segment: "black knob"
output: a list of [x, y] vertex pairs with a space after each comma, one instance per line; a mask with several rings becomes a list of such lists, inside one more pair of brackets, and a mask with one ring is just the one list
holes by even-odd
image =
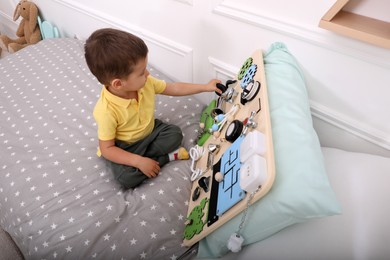
[[[223, 94], [227, 89], [228, 87], [220, 83], [217, 83], [216, 85], [218, 89], [220, 89], [222, 92]], [[215, 92], [216, 94], [220, 96], [221, 94], [217, 92]]]

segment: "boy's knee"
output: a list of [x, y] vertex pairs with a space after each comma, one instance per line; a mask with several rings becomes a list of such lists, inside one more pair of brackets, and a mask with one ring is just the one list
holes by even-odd
[[182, 135], [182, 133], [181, 128], [176, 125], [168, 125], [168, 131], [174, 133], [174, 134], [178, 134]]
[[170, 152], [176, 149], [182, 145], [183, 136], [180, 132], [180, 134], [175, 135], [175, 137], [171, 138], [170, 143], [170, 144], [166, 146], [171, 148], [169, 150], [169, 152]]
[[176, 136], [174, 137], [179, 141], [179, 145], [181, 143], [183, 138], [183, 134], [180, 128], [181, 127], [179, 127], [175, 125], [173, 125], [172, 133]]
[[175, 125], [166, 125], [162, 135], [161, 134], [162, 139], [161, 139], [166, 147], [170, 150], [175, 149], [179, 146], [181, 145], [183, 138], [183, 134], [180, 128], [181, 127], [179, 127]]
[[126, 166], [122, 166], [122, 167], [118, 172], [118, 169], [114, 170], [114, 174], [115, 178], [124, 188], [129, 189], [134, 188], [141, 184], [141, 183], [147, 179], [147, 176], [145, 175], [137, 169], [132, 167]]
[[129, 189], [134, 188], [138, 186], [144, 181], [147, 179], [146, 175], [140, 176], [131, 176], [133, 177], [128, 176], [126, 176], [131, 174], [127, 174], [127, 175], [121, 175], [117, 180], [124, 188]]

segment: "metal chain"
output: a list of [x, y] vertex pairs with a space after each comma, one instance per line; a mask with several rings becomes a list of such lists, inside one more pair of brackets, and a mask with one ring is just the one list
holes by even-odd
[[237, 235], [240, 236], [240, 232], [242, 229], [246, 220], [247, 213], [249, 208], [251, 204], [250, 203], [253, 198], [255, 194], [261, 187], [262, 186], [258, 187], [255, 191], [251, 193], [247, 201], [246, 207], [243, 212], [243, 213], [239, 227], [237, 231]]

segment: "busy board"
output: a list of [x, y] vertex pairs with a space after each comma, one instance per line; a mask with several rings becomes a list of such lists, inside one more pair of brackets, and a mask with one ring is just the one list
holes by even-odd
[[[191, 246], [221, 226], [255, 202], [259, 200], [268, 193], [272, 186], [275, 178], [275, 169], [271, 127], [266, 80], [264, 70], [262, 51], [257, 49], [249, 58], [245, 59], [235, 78], [218, 85], [222, 93], [218, 93], [218, 98], [212, 101], [202, 114], [200, 125], [200, 132], [196, 146], [198, 158], [191, 157], [193, 161], [193, 173], [191, 177], [192, 185], [183, 243], [186, 246]], [[249, 219], [245, 221], [255, 221]]]

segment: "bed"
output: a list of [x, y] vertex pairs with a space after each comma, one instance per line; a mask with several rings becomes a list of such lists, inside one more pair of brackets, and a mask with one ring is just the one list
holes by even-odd
[[[7, 246], [14, 246], [25, 259], [183, 259], [222, 257], [228, 259], [254, 259], [261, 253], [265, 259], [383, 259], [389, 258], [390, 226], [386, 217], [390, 211], [390, 205], [385, 201], [388, 195], [387, 184], [390, 180], [390, 159], [376, 155], [348, 152], [338, 149], [321, 147], [312, 125], [309, 106], [301, 100], [304, 89], [302, 75], [295, 67], [288, 72], [278, 69], [278, 63], [291, 64], [289, 60], [273, 60], [266, 54], [269, 89], [278, 84], [278, 73], [289, 73], [301, 84], [297, 99], [288, 96], [278, 98], [283, 105], [293, 100], [301, 105], [305, 119], [301, 121], [308, 132], [295, 133], [294, 138], [285, 134], [286, 128], [280, 129], [280, 121], [297, 125], [297, 116], [287, 119], [275, 112], [271, 115], [277, 156], [310, 156], [301, 161], [298, 176], [283, 177], [281, 161], [277, 167], [277, 179], [269, 195], [251, 207], [246, 224], [244, 249], [237, 254], [227, 252], [226, 240], [239, 224], [240, 216], [225, 225], [193, 247], [183, 247], [183, 235], [191, 192], [190, 161], [174, 161], [163, 167], [158, 178], [149, 180], [134, 190], [124, 190], [117, 184], [103, 160], [97, 157], [96, 125], [91, 113], [102, 88], [87, 68], [83, 54], [83, 41], [69, 38], [47, 39], [0, 60], [0, 143], [1, 168], [0, 173], [0, 226], [5, 232]], [[179, 125], [184, 133], [183, 145], [189, 149], [194, 145], [199, 131], [200, 114], [207, 104], [196, 96], [174, 98], [157, 96], [155, 115], [163, 121]], [[150, 66], [151, 75], [170, 81], [164, 74]], [[266, 203], [279, 210], [258, 216], [258, 211], [265, 212]], [[292, 161], [293, 166], [283, 165], [290, 174], [298, 161]], [[284, 48], [283, 44], [277, 43], [271, 53]], [[291, 153], [290, 149], [303, 151], [307, 154]], [[284, 199], [294, 197], [294, 202]], [[14, 254], [6, 257], [16, 259]], [[271, 218], [278, 223], [269, 223]], [[300, 142], [298, 146], [290, 140]]]
[[[1, 227], [12, 236], [26, 259], [80, 258], [121, 259], [129, 256], [152, 259], [158, 256], [166, 259], [181, 256], [189, 249], [181, 246], [189, 192], [189, 161], [175, 161], [162, 169], [160, 178], [151, 180], [133, 190], [123, 190], [115, 181], [103, 160], [96, 156], [97, 146], [96, 127], [92, 114], [94, 104], [100, 92], [101, 86], [87, 69], [83, 55], [83, 42], [66, 38], [45, 40], [40, 43], [1, 60], [1, 137], [2, 143], [1, 154], [2, 162], [0, 192]], [[201, 105], [192, 97], [159, 100], [156, 115], [163, 120], [181, 125], [186, 139], [183, 144], [188, 148], [195, 137], [199, 119], [187, 104], [192, 102], [194, 107]], [[160, 77], [164, 77], [150, 68], [151, 73]], [[174, 117], [170, 117], [174, 108], [178, 109]]]

